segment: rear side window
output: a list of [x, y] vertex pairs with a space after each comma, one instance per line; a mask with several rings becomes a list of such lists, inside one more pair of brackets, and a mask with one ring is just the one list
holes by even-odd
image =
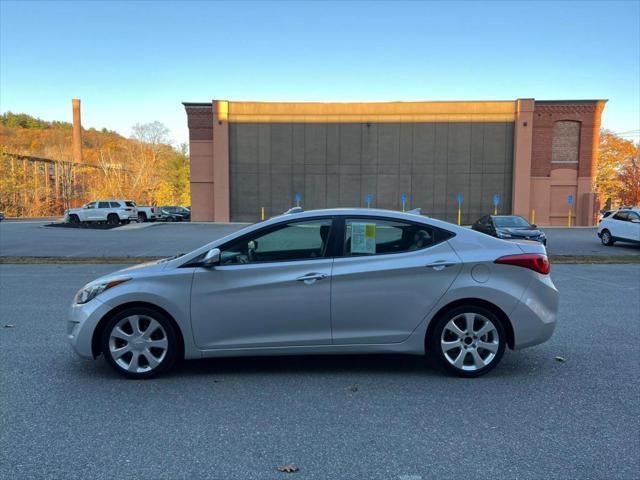
[[400, 221], [363, 218], [347, 218], [345, 222], [344, 256], [355, 256], [385, 254], [406, 252], [424, 249], [441, 242], [452, 236], [450, 233], [428, 225], [416, 224]]
[[136, 206], [135, 202], [127, 201], [125, 203], [127, 207], [136, 207]]
[[109, 202], [99, 202], [98, 207], [99, 208], [110, 208], [110, 206]]
[[117, 202], [110, 202], [111, 208], [119, 208], [122, 206]]
[[613, 219], [623, 221], [627, 221], [628, 219], [628, 214], [625, 210], [624, 212], [620, 211], [613, 216]]

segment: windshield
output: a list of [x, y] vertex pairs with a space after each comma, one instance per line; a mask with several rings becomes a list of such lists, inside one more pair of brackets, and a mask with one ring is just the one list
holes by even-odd
[[531, 225], [521, 217], [517, 216], [508, 216], [506, 217], [494, 217], [493, 220], [495, 226], [499, 228], [524, 227], [528, 227]]

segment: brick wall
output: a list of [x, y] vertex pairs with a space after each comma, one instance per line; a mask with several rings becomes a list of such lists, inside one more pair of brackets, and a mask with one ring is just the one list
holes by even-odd
[[[531, 176], [536, 177], [549, 177], [553, 168], [569, 168], [578, 169], [578, 175], [582, 177], [592, 177], [595, 173], [592, 168], [594, 160], [594, 133], [600, 126], [600, 115], [603, 106], [599, 101], [569, 102], [564, 103], [556, 102], [544, 102], [536, 101], [534, 113]], [[578, 163], [552, 163], [553, 160], [565, 161], [578, 159]], [[576, 142], [576, 133], [578, 133], [579, 142]]]

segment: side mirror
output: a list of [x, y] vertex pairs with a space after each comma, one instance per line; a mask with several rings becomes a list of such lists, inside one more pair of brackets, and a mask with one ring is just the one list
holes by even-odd
[[214, 248], [209, 250], [205, 256], [201, 264], [202, 268], [211, 268], [220, 263], [221, 252], [219, 248]]
[[535, 224], [531, 224], [531, 227], [536, 228], [537, 228], [537, 225]]

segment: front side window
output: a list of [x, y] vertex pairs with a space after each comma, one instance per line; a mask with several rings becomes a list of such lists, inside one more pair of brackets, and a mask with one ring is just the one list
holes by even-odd
[[345, 226], [345, 256], [357, 256], [406, 252], [424, 249], [441, 241], [438, 229], [427, 225], [420, 225], [391, 220], [371, 219], [346, 219]]
[[326, 257], [330, 232], [332, 223], [332, 219], [320, 219], [307, 221], [294, 222], [278, 226], [241, 239], [222, 248], [221, 255], [221, 264], [226, 265], [284, 261], [307, 260]]
[[640, 215], [634, 212], [629, 212], [628, 215], [628, 221], [630, 221], [631, 222], [640, 220]]
[[129, 201], [125, 201], [126, 206], [129, 207], [136, 207], [136, 206], [135, 202]]
[[95, 202], [92, 202], [87, 204], [83, 207], [87, 209], [91, 209], [95, 208]]
[[119, 208], [122, 206], [117, 202], [110, 202], [111, 208]]

